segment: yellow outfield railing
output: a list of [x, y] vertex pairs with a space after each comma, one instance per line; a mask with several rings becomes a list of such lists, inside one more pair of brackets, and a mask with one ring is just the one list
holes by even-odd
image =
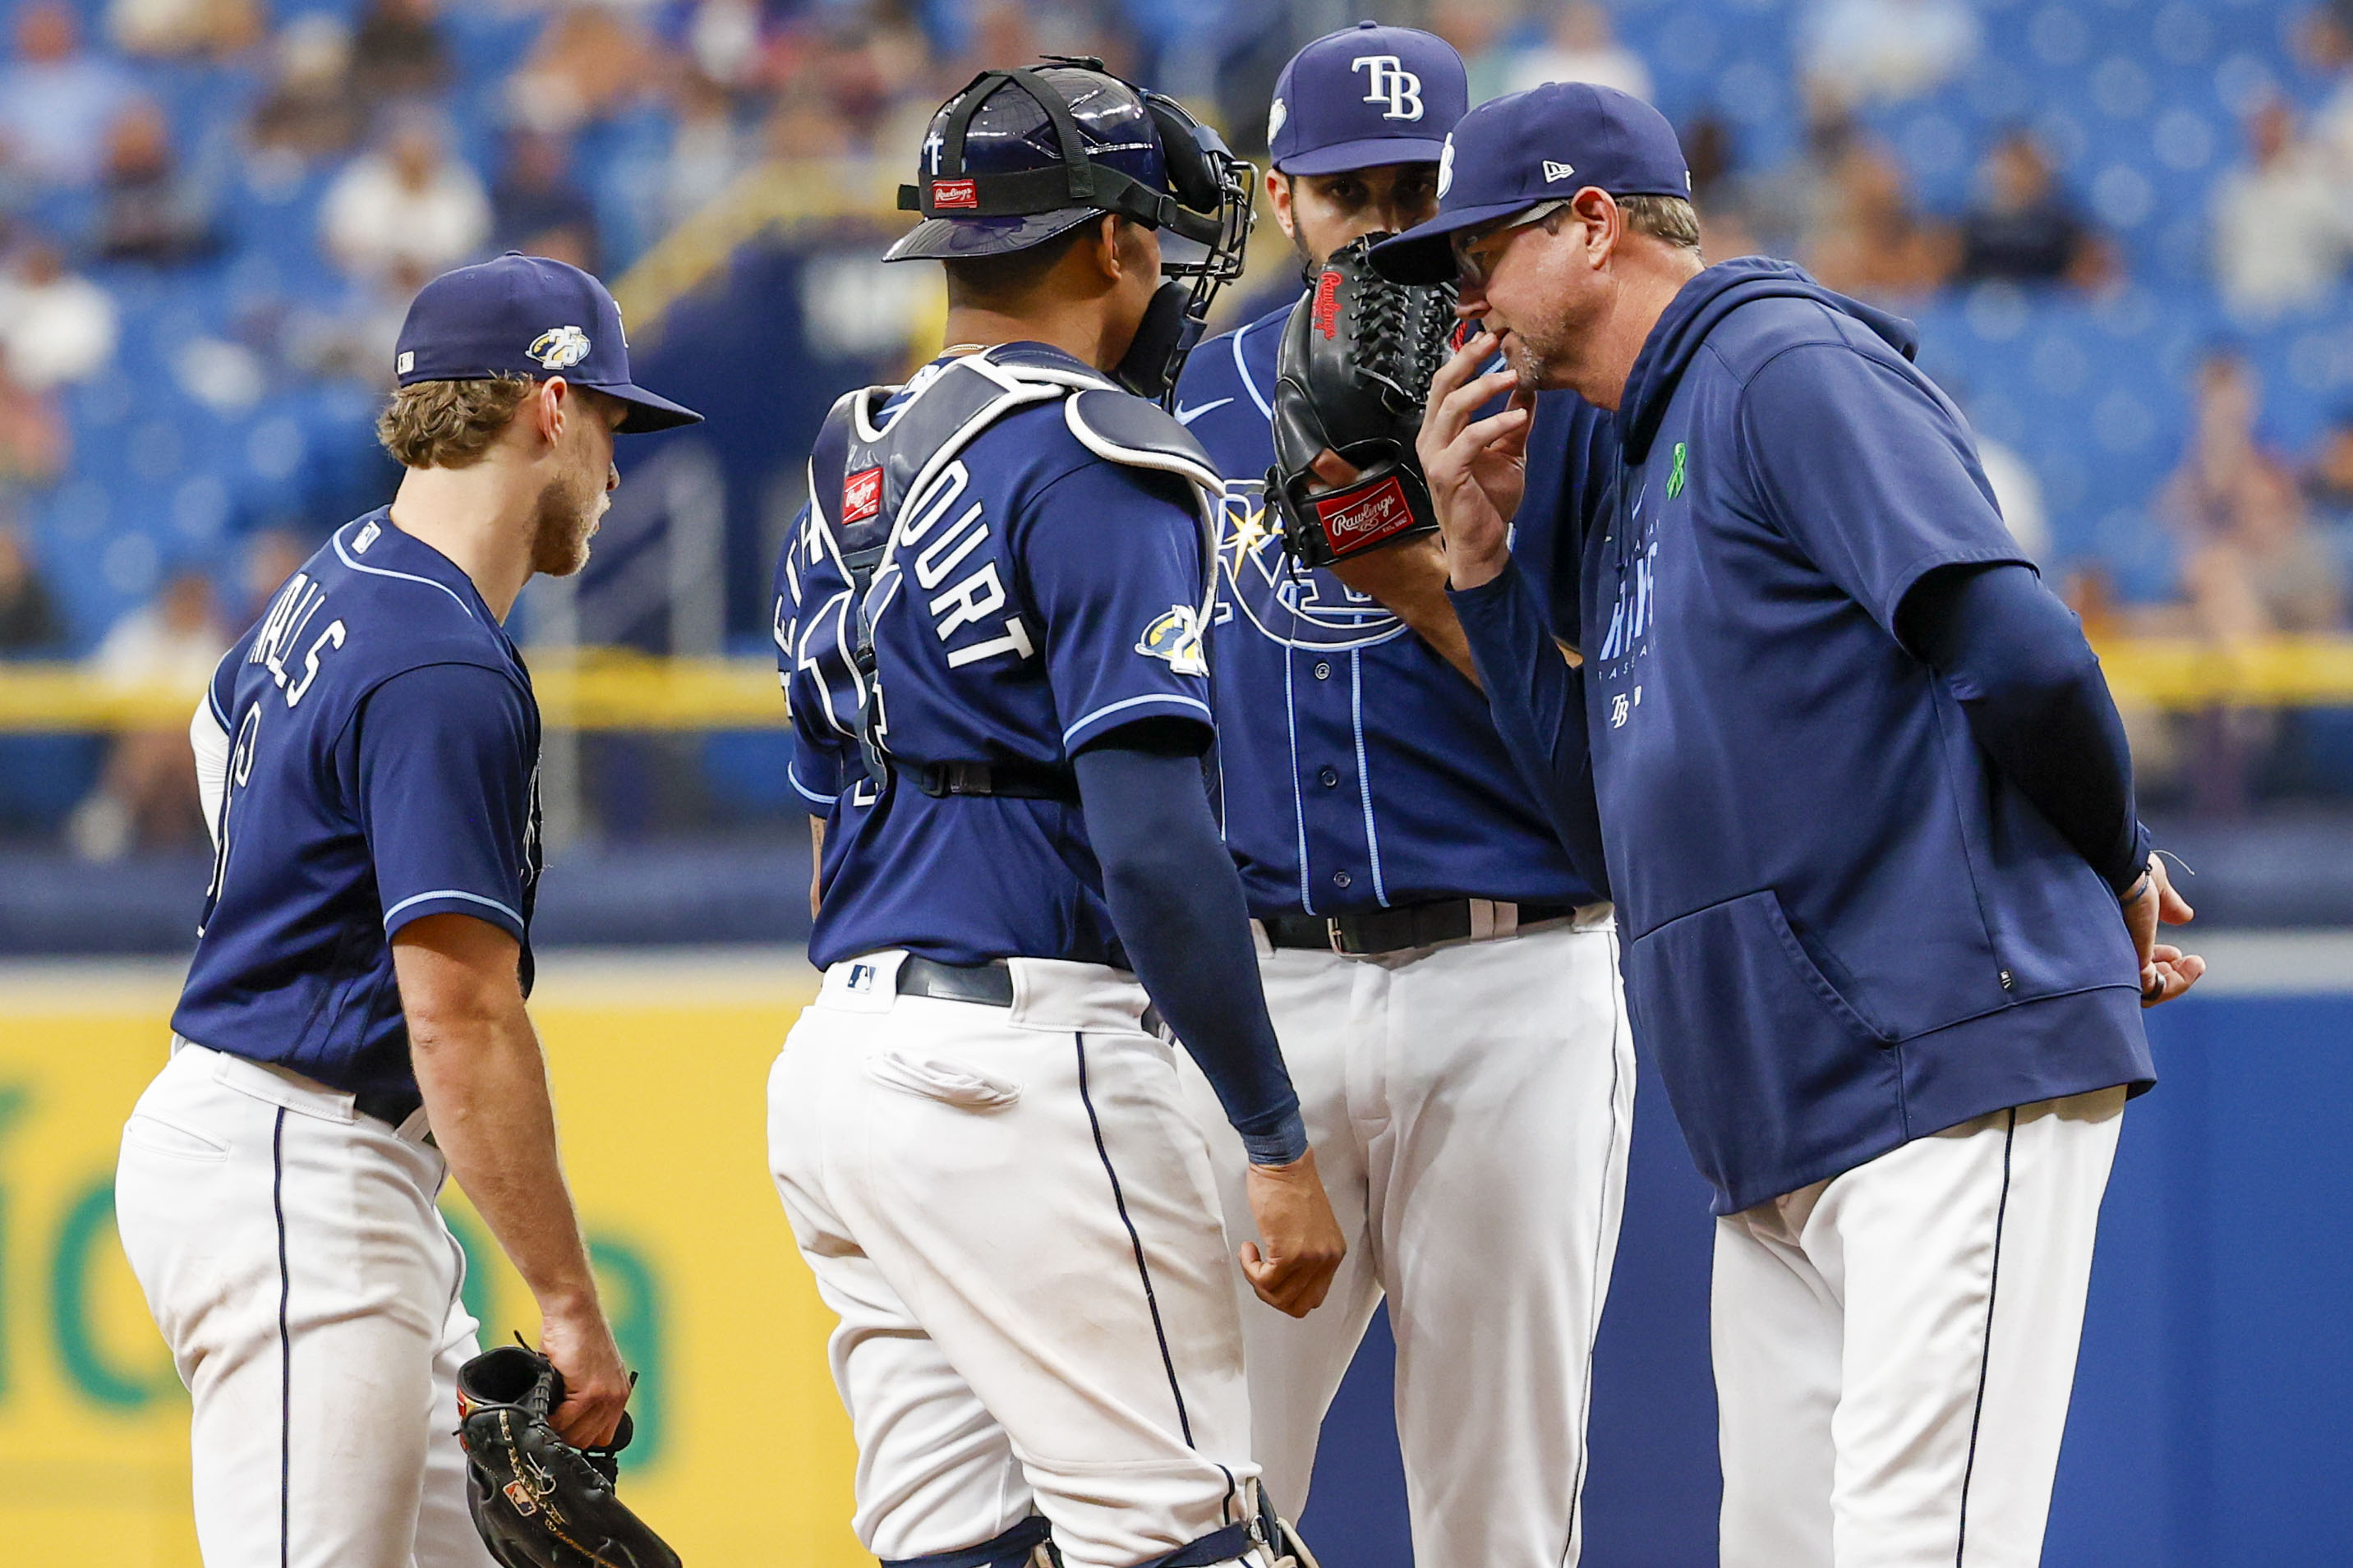
[[[621, 649], [584, 649], [571, 655], [539, 649], [528, 655], [545, 723], [552, 727], [587, 731], [710, 731], [777, 728], [786, 722], [774, 665], [764, 658], [661, 658]], [[2288, 638], [2225, 647], [2187, 638], [2105, 638], [2097, 645], [2111, 685], [2121, 703], [2184, 712], [2215, 707], [2353, 707], [2353, 637]], [[0, 732], [91, 731], [174, 727], [186, 723], [200, 689], [193, 683], [126, 686], [104, 680], [71, 664], [0, 664]]]

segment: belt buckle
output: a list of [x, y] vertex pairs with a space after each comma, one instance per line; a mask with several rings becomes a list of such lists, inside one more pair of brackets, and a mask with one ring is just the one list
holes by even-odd
[[1342, 917], [1334, 916], [1325, 918], [1330, 949], [1335, 955], [1356, 956], [1346, 945]]

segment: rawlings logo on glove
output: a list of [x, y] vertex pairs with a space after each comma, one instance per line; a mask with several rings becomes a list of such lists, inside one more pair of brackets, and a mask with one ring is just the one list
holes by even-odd
[[[1279, 518], [1286, 551], [1304, 565], [1321, 566], [1436, 530], [1437, 522], [1414, 449], [1430, 378], [1450, 355], [1456, 334], [1453, 286], [1415, 287], [1390, 283], [1371, 269], [1365, 253], [1385, 235], [1376, 232], [1336, 252], [1292, 313], [1280, 345], [1272, 415], [1275, 463], [1266, 479], [1267, 503]], [[1315, 460], [1329, 449], [1357, 471], [1346, 485], [1326, 489], [1312, 470]]]

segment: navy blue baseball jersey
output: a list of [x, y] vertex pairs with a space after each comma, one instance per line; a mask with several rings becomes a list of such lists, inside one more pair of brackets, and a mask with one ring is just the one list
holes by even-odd
[[343, 527], [281, 589], [266, 614], [224, 657], [208, 690], [213, 714], [232, 739], [213, 871], [196, 951], [173, 1024], [180, 1037], [222, 1052], [284, 1066], [342, 1090], [391, 1097], [416, 1094], [389, 942], [401, 927], [430, 914], [461, 913], [491, 922], [523, 942], [522, 984], [530, 984], [528, 929], [540, 861], [536, 802], [540, 721], [529, 679], [516, 648], [464, 573], [437, 551], [398, 530], [383, 508]]
[[[1209, 561], [1203, 516], [1184, 480], [1097, 456], [1079, 441], [1058, 398], [1001, 416], [903, 499], [891, 546], [864, 596], [875, 669], [863, 672], [855, 655], [859, 616], [847, 571], [821, 519], [804, 523], [778, 570], [777, 640], [794, 725], [793, 784], [828, 826], [821, 902], [809, 949], [817, 965], [896, 946], [941, 962], [968, 964], [1012, 955], [1124, 964], [1075, 796], [931, 795], [915, 782], [927, 764], [981, 763], [1045, 779], [1067, 774], [1071, 756], [1123, 726], [1151, 719], [1200, 727], [1205, 748], [1211, 709], [1200, 634]], [[954, 360], [939, 360], [884, 405], [881, 428], [904, 416]], [[871, 710], [890, 765], [876, 775], [861, 719]]]
[[[1626, 951], [1627, 997], [1721, 1213], [1734, 1211], [1844, 1171], [1913, 1139], [2002, 1108], [2154, 1078], [2139, 1014], [2137, 963], [2111, 888], [1978, 745], [1957, 697], [1896, 636], [1897, 614], [1912, 586], [1944, 566], [2023, 561], [2002, 523], [1958, 411], [1910, 363], [1910, 325], [1827, 291], [1787, 263], [1736, 259], [1687, 283], [1645, 344], [1612, 427], [1556, 513], [1522, 516], [1522, 531], [1563, 530], [1545, 571], [1553, 592], [1577, 591], [1581, 605], [1554, 613], [1581, 641], [1592, 780]], [[1465, 598], [1465, 613], [1512, 587], [1510, 576]], [[1572, 421], [1564, 438], [1581, 445], [1592, 426]]]
[[1457, 896], [1553, 903], [1591, 900], [1504, 749], [1473, 686], [1377, 601], [1349, 589], [1332, 571], [1298, 566], [1282, 549], [1278, 523], [1264, 511], [1264, 477], [1272, 461], [1270, 407], [1286, 306], [1197, 349], [1181, 376], [1176, 412], [1226, 475], [1219, 538], [1219, 600], [1208, 642], [1219, 721], [1218, 755], [1226, 837], [1240, 866], [1253, 914], [1338, 913]]

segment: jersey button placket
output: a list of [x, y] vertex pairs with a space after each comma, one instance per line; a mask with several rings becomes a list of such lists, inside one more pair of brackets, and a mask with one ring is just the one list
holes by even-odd
[[1327, 661], [1317, 661], [1313, 669], [1314, 678], [1319, 681], [1329, 680], [1333, 673], [1333, 666]]
[[1333, 883], [1336, 888], [1345, 889], [1352, 884], [1353, 879], [1348, 871], [1344, 869], [1334, 872], [1332, 879]]
[[1320, 769], [1317, 774], [1318, 781], [1326, 788], [1335, 788], [1340, 782], [1337, 771], [1331, 766], [1325, 765]]

